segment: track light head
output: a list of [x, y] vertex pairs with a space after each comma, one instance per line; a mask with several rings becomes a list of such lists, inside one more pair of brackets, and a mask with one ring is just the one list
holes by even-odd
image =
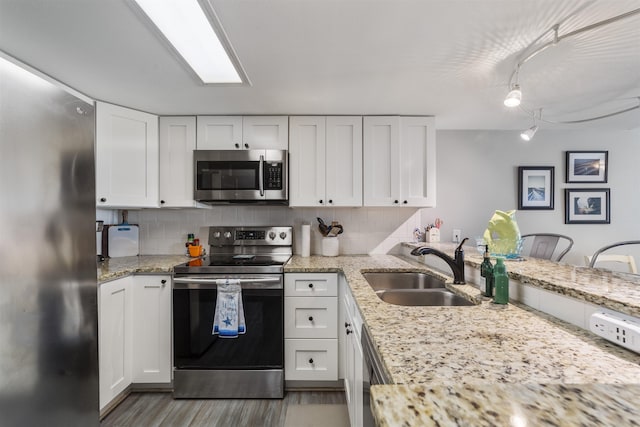
[[518, 84], [515, 84], [512, 88], [512, 89], [507, 95], [504, 101], [504, 105], [508, 107], [516, 107], [520, 105], [522, 97], [522, 93]]
[[525, 141], [530, 141], [534, 136], [538, 129], [538, 125], [534, 125], [520, 134], [520, 137]]

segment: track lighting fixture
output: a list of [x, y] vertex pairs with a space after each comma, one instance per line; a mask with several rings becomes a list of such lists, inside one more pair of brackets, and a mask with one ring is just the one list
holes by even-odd
[[[555, 25], [535, 39], [530, 45], [523, 49], [517, 58], [516, 63], [509, 79], [508, 86], [511, 89], [504, 101], [504, 105], [508, 107], [519, 107], [525, 113], [533, 116], [534, 120], [534, 126], [527, 130], [522, 132], [521, 136], [524, 140], [528, 141], [532, 139], [538, 127], [535, 123], [535, 111], [521, 105], [522, 95], [519, 84], [521, 68], [530, 60], [544, 51], [557, 45], [566, 39], [575, 37], [585, 32], [591, 31], [617, 22], [631, 17], [640, 14], [640, 7], [628, 12], [573, 30], [564, 34], [560, 34], [560, 24]], [[630, 106], [605, 114], [574, 120], [552, 120], [539, 118], [539, 121], [556, 124], [578, 124], [606, 118], [629, 112], [633, 110], [640, 109], [640, 96], [636, 105]], [[551, 39], [545, 42], [544, 38], [552, 35]]]
[[538, 125], [533, 125], [533, 126], [526, 130], [521, 133], [520, 136], [524, 141], [530, 141], [534, 136], [538, 129]]
[[507, 95], [504, 101], [504, 105], [508, 107], [516, 107], [520, 105], [522, 97], [522, 93], [518, 84], [514, 84], [511, 91]]

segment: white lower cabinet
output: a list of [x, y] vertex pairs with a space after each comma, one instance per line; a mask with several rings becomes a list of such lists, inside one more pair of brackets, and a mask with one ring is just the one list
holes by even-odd
[[337, 326], [338, 318], [337, 285], [337, 273], [286, 273], [285, 278], [285, 381], [338, 381], [338, 351]]
[[[360, 333], [362, 325], [362, 320], [357, 307], [344, 278], [344, 286], [340, 286], [341, 292], [340, 318], [342, 326], [340, 333], [341, 347], [340, 356], [343, 369], [345, 393], [351, 426], [356, 427], [363, 426], [363, 354], [360, 339]], [[340, 275], [341, 283], [344, 277]]]
[[100, 410], [104, 408], [117, 396], [125, 390], [132, 383], [132, 317], [133, 309], [131, 277], [126, 277], [100, 285], [99, 290], [98, 326], [99, 346], [99, 368]]
[[170, 275], [137, 275], [133, 278], [133, 348], [132, 379], [133, 383], [169, 383], [171, 379], [171, 296], [172, 291]]
[[133, 383], [140, 384], [149, 383], [158, 384], [171, 382], [171, 275], [135, 275], [101, 284], [99, 288], [98, 316], [99, 342], [99, 370], [100, 410], [105, 409], [113, 399], [123, 392]]

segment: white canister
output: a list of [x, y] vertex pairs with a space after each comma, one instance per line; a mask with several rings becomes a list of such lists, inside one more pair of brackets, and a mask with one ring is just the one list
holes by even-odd
[[310, 257], [310, 236], [311, 232], [310, 228], [310, 224], [302, 224], [301, 229], [301, 248], [300, 253], [302, 257]]
[[339, 252], [339, 241], [337, 237], [324, 237], [322, 240], [322, 256], [338, 256]]

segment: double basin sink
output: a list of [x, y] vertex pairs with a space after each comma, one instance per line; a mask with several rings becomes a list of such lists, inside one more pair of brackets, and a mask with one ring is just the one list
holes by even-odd
[[445, 281], [433, 276], [424, 273], [416, 272], [368, 272], [363, 274], [366, 280], [381, 300], [390, 304], [406, 306], [474, 306], [475, 304], [445, 288]]

